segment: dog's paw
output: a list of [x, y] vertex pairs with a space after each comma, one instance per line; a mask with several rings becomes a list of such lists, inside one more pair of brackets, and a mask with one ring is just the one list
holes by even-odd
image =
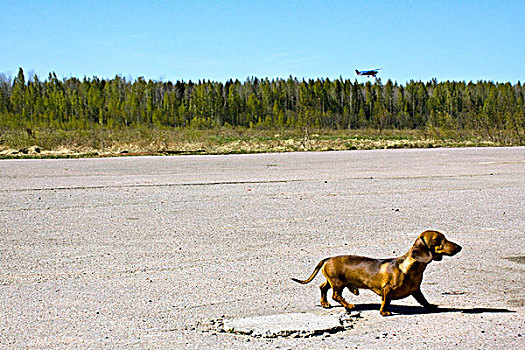
[[355, 309], [357, 307], [353, 304], [346, 304], [345, 303], [344, 308], [348, 311]]
[[327, 302], [323, 303], [321, 303], [321, 306], [324, 308], [331, 308], [331, 305]]
[[380, 311], [380, 314], [383, 316], [390, 316], [393, 314], [389, 311]]

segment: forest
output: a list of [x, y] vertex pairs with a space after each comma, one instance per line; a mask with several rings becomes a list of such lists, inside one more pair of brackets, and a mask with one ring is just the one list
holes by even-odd
[[243, 82], [236, 80], [221, 82], [203, 80], [169, 82], [126, 78], [118, 75], [111, 79], [103, 79], [96, 77], [80, 79], [73, 77], [59, 79], [53, 72], [44, 80], [31, 73], [27, 79], [21, 67], [15, 78], [9, 78], [4, 74], [0, 74], [0, 133], [12, 129], [30, 130], [46, 127], [68, 130], [84, 130], [96, 127], [109, 129], [136, 128], [214, 129], [226, 127], [267, 130], [298, 129], [303, 130], [349, 130], [374, 129], [380, 134], [387, 130], [432, 130], [433, 134], [460, 139], [465, 135], [475, 134], [484, 139], [502, 144], [525, 144], [525, 91], [520, 82], [516, 84], [487, 81], [469, 82], [412, 81], [402, 84], [389, 80], [385, 83], [378, 79], [364, 83], [347, 79], [299, 79], [290, 76], [287, 80], [250, 77]]

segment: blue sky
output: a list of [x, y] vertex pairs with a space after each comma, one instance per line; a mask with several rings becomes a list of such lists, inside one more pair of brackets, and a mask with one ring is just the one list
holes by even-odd
[[112, 78], [117, 74], [127, 77], [169, 81], [207, 79], [221, 82], [231, 78], [243, 81], [250, 76], [261, 78], [286, 78], [291, 75], [300, 78], [342, 78], [356, 79], [354, 69], [383, 68], [379, 75], [384, 83], [389, 79], [402, 83], [411, 80], [489, 80], [501, 82], [525, 82], [525, 1], [432, 1], [210, 1], [111, 1], [53, 1], [1, 0], [0, 5], [2, 21], [0, 28], [0, 72], [15, 76], [20, 66], [26, 73], [35, 72], [43, 81], [52, 70], [60, 77], [91, 77]]

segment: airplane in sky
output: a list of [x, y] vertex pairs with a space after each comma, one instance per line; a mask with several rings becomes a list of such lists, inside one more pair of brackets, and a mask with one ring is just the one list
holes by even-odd
[[378, 68], [376, 69], [368, 70], [364, 71], [360, 71], [356, 69], [355, 71], [357, 75], [361, 76], [365, 76], [369, 77], [372, 76], [374, 77], [379, 73], [377, 72], [383, 68]]

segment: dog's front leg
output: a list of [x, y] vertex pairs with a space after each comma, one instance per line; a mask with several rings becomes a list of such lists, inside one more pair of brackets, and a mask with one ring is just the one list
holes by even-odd
[[327, 293], [328, 291], [331, 287], [328, 281], [326, 281], [320, 285], [321, 295], [321, 300], [320, 302], [322, 307], [325, 308], [330, 308], [331, 306], [327, 300]]
[[424, 296], [420, 289], [418, 289], [412, 294], [414, 297], [426, 310], [431, 311], [435, 311], [438, 307], [435, 305], [429, 303]]
[[387, 309], [391, 301], [391, 297], [392, 287], [388, 285], [386, 285], [382, 290], [382, 296], [381, 294], [382, 300], [380, 310], [380, 314], [383, 316], [390, 316], [391, 312], [385, 310]]

